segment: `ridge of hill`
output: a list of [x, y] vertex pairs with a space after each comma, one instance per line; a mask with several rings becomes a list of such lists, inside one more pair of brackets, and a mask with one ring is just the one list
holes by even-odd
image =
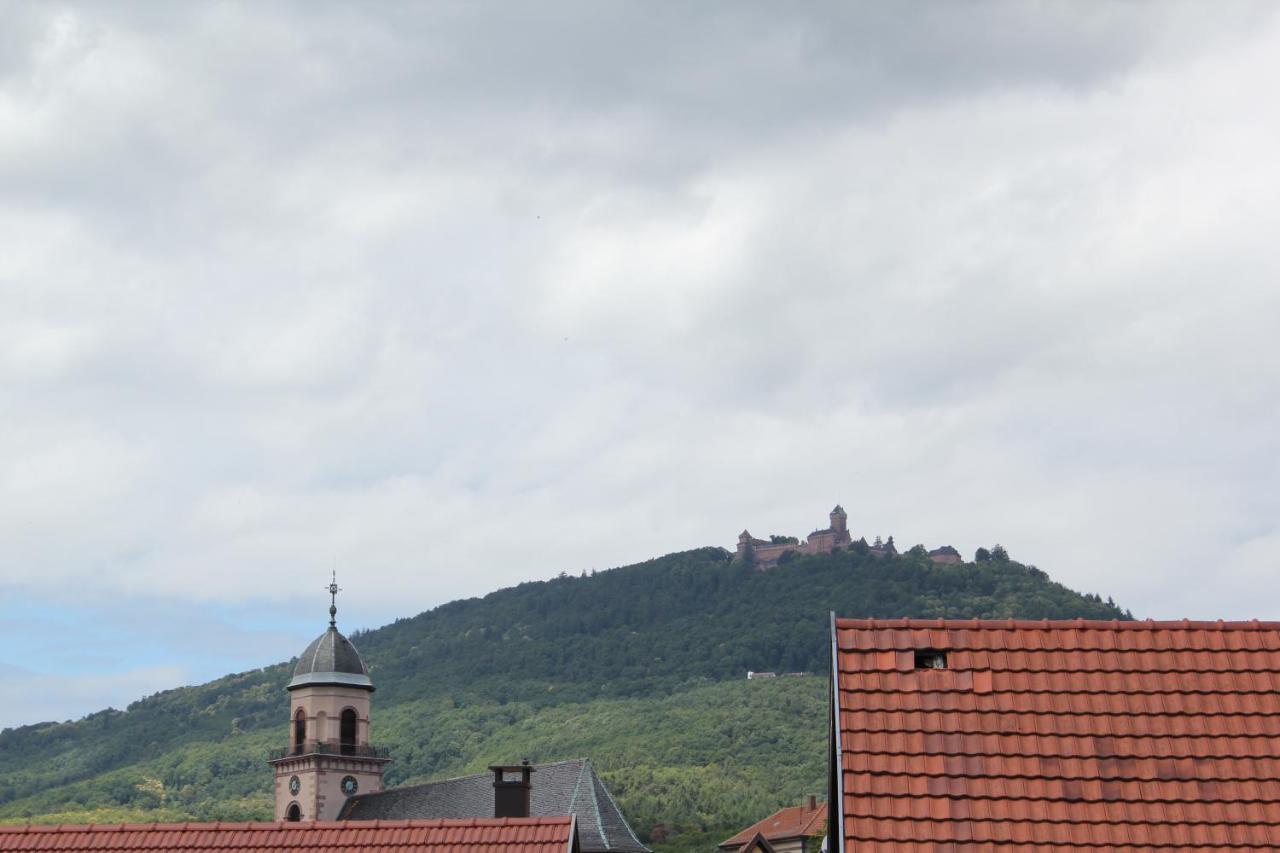
[[[455, 775], [523, 756], [539, 761], [591, 756], [643, 840], [660, 824], [667, 830], [663, 853], [711, 845], [777, 807], [823, 789], [828, 612], [865, 617], [1132, 618], [1108, 601], [1071, 591], [1033, 567], [1004, 559], [941, 566], [917, 555], [877, 558], [857, 549], [799, 558], [760, 573], [718, 548], [702, 548], [612, 570], [526, 583], [478, 598], [453, 602], [353, 637], [378, 687], [372, 713], [372, 740], [391, 749], [388, 786]], [[270, 775], [265, 752], [287, 738], [287, 662], [140, 699], [124, 711], [104, 710], [74, 722], [40, 724], [0, 731], [0, 819], [66, 821], [252, 819], [270, 817]], [[748, 669], [812, 673], [806, 677], [746, 682]]]

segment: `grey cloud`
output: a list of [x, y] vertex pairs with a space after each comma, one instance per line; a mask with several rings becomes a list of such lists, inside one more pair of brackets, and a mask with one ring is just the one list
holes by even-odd
[[[731, 541], [741, 527], [803, 533], [838, 498], [858, 531], [972, 549], [998, 540], [1065, 580], [1152, 615], [1263, 616], [1269, 606], [1248, 592], [1276, 536], [1275, 247], [1272, 80], [1278, 23], [1270, 5], [915, 4], [910, 15], [882, 4], [660, 6], [600, 3], [529, 6], [216, 5], [192, 10], [144, 4], [5, 7], [0, 46], [0, 410], [0, 496], [0, 580], [17, 595], [65, 608], [64, 588], [179, 604], [201, 633], [240, 630], [196, 613], [251, 598], [304, 627], [316, 604], [304, 595], [335, 564], [349, 575], [349, 611], [367, 625], [522, 579], [636, 561], [670, 549]], [[1222, 573], [1211, 594], [1189, 594], [1206, 563]], [[126, 668], [150, 638], [128, 636], [116, 663]], [[269, 663], [292, 649], [292, 635], [271, 640]]]

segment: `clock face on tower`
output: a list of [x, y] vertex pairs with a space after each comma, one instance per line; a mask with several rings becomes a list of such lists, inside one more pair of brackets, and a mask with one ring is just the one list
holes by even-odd
[[299, 793], [300, 787], [300, 780], [298, 776], [295, 775], [290, 778], [288, 785], [290, 793], [295, 796]]
[[344, 794], [348, 796], [354, 795], [358, 789], [358, 784], [357, 779], [353, 776], [347, 775], [341, 781], [341, 788]]

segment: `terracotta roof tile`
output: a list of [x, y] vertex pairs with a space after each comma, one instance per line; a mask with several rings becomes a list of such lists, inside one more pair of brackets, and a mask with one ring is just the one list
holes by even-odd
[[276, 853], [295, 850], [339, 852], [352, 851], [430, 851], [434, 853], [566, 853], [575, 831], [572, 817], [547, 817], [543, 818], [289, 823], [218, 823], [0, 826], [0, 851], [55, 851], [59, 853], [96, 853], [107, 850], [150, 851], [234, 851], [238, 853]]
[[[834, 625], [842, 796], [837, 821], [843, 824], [845, 851], [995, 851], [1204, 849], [1262, 850], [1280, 848], [1280, 623], [1035, 621], [837, 620]], [[946, 669], [915, 669], [916, 650], [945, 651]]]
[[784, 808], [743, 830], [720, 844], [720, 848], [736, 848], [747, 844], [758, 834], [771, 842], [794, 838], [823, 835], [826, 831], [827, 811], [826, 803], [818, 803], [813, 810], [804, 805]]

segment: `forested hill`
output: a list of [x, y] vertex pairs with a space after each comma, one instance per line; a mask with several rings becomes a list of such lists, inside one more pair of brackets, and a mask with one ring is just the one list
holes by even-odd
[[[946, 566], [915, 555], [878, 559], [858, 550], [796, 559], [763, 573], [732, 561], [723, 549], [706, 547], [604, 572], [522, 584], [478, 599], [459, 601], [354, 637], [377, 685], [372, 718], [373, 740], [392, 749], [389, 784], [449, 775], [527, 756], [537, 760], [592, 756], [643, 839], [660, 822], [670, 832], [669, 852], [712, 842], [777, 806], [822, 788], [825, 730], [823, 723], [828, 616], [924, 617], [1127, 618], [1114, 604], [1068, 590], [1034, 568], [1004, 559]], [[288, 663], [140, 699], [123, 712], [106, 710], [76, 722], [33, 725], [0, 732], [0, 820], [244, 819], [270, 817], [270, 774], [264, 752], [286, 736]], [[746, 683], [748, 669], [814, 673], [813, 677]]]
[[1051, 581], [1043, 572], [1005, 559], [945, 567], [915, 556], [884, 560], [851, 551], [794, 560], [762, 573], [730, 560], [723, 548], [705, 548], [589, 575], [527, 583], [476, 599], [458, 601], [352, 638], [371, 666], [381, 700], [478, 693], [501, 701], [542, 695], [552, 686], [561, 696], [646, 695], [692, 680], [741, 678], [748, 669], [823, 672], [828, 668], [828, 615], [888, 617], [1069, 617], [1124, 618], [1124, 614], [1095, 596], [1083, 596]]

